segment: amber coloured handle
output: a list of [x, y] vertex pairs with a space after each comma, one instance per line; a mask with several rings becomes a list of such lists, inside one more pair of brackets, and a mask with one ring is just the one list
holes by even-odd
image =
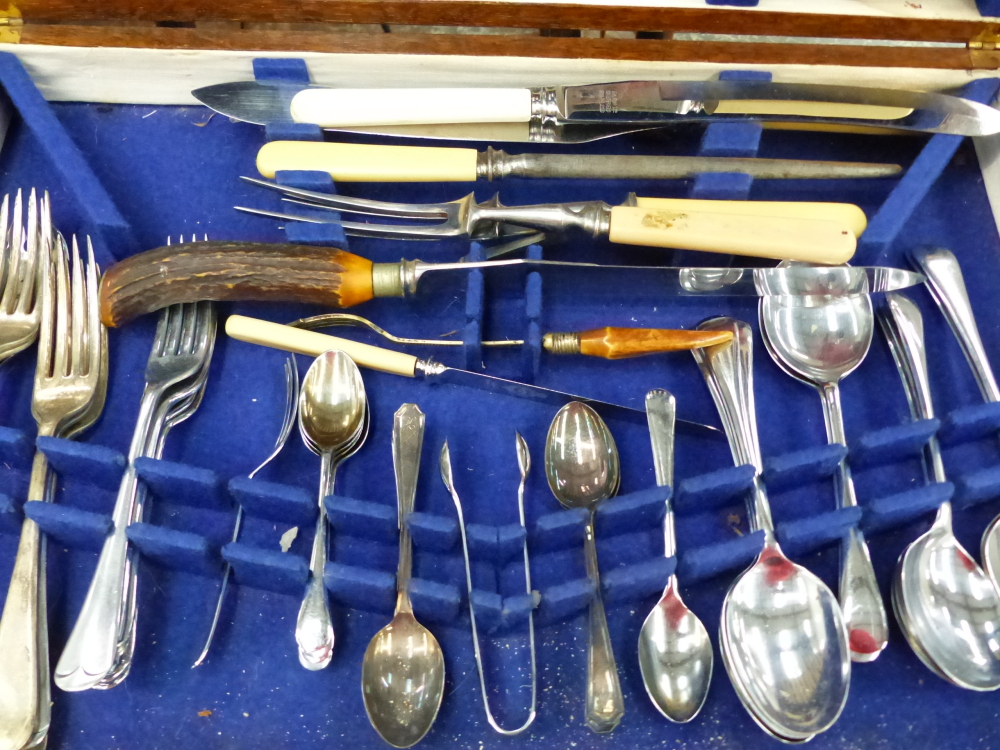
[[543, 338], [543, 348], [554, 354], [580, 354], [614, 360], [672, 351], [688, 350], [727, 343], [732, 339], [732, 333], [725, 331], [713, 331], [635, 328], [605, 327], [577, 333], [547, 333]]
[[111, 266], [103, 276], [100, 292], [101, 317], [105, 326], [116, 327], [136, 317], [177, 303], [201, 301], [268, 301], [301, 302], [343, 308], [362, 303], [373, 298], [371, 261], [336, 248], [282, 244], [206, 241], [165, 246], [134, 255]]

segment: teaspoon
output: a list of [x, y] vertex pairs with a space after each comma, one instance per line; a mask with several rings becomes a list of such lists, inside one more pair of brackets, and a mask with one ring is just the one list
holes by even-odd
[[550, 425], [545, 446], [545, 470], [550, 489], [565, 508], [585, 508], [589, 513], [584, 539], [584, 546], [587, 574], [594, 587], [594, 593], [589, 605], [589, 631], [585, 714], [587, 726], [596, 733], [610, 732], [618, 725], [624, 713], [624, 703], [601, 594], [601, 588], [594, 532], [594, 515], [597, 505], [617, 493], [620, 477], [619, 458], [616, 445], [605, 423], [592, 408], [581, 402], [574, 401], [561, 408]]
[[766, 491], [760, 476], [762, 461], [757, 437], [752, 374], [752, 333], [749, 324], [729, 318], [714, 318], [701, 323], [700, 329], [733, 331], [733, 342], [693, 352], [722, 418], [736, 464], [752, 464], [757, 472], [747, 503], [751, 529], [764, 531], [764, 545], [755, 563], [735, 580], [724, 600], [720, 626], [720, 651], [734, 688], [751, 717], [767, 732], [786, 742], [802, 742], [831, 727], [842, 712], [849, 690], [851, 660], [842, 612], [833, 593], [818, 577], [785, 557], [776, 540]]
[[436, 719], [444, 691], [445, 667], [442, 650], [434, 635], [414, 618], [408, 589], [412, 572], [412, 547], [406, 519], [413, 512], [426, 417], [415, 404], [403, 404], [394, 415], [392, 443], [397, 493], [400, 554], [397, 575], [397, 602], [393, 620], [376, 634], [368, 646], [362, 662], [362, 691], [366, 711], [372, 725], [385, 741], [397, 748], [408, 748], [420, 741], [430, 729]]
[[[698, 714], [707, 697], [713, 666], [712, 644], [705, 626], [681, 599], [676, 575], [671, 575], [660, 599], [647, 616], [640, 632], [638, 644], [639, 662], [645, 688], [657, 709], [669, 720], [685, 724]], [[673, 395], [663, 390], [653, 390], [646, 395], [646, 410], [653, 453], [657, 486], [671, 486], [673, 482], [673, 451], [676, 404]], [[664, 520], [664, 555], [669, 558], [677, 554], [672, 506], [668, 499]]]
[[295, 634], [301, 665], [310, 671], [326, 668], [332, 657], [334, 635], [323, 576], [327, 555], [326, 515], [324, 501], [333, 490], [338, 463], [360, 447], [367, 419], [367, 402], [363, 380], [355, 363], [342, 351], [329, 351], [316, 358], [303, 379], [298, 416], [300, 432], [307, 447], [321, 456], [321, 471], [319, 497], [319, 512], [310, 560], [311, 575], [298, 615]]

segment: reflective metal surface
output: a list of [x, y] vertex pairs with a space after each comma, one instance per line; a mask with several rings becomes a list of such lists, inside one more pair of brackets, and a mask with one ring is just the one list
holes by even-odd
[[610, 732], [618, 725], [624, 713], [624, 703], [601, 594], [601, 586], [594, 532], [594, 511], [599, 503], [617, 493], [620, 479], [620, 463], [616, 445], [605, 423], [595, 411], [582, 402], [571, 402], [560, 409], [550, 425], [545, 448], [545, 470], [550, 489], [565, 508], [585, 508], [589, 513], [584, 539], [584, 546], [587, 574], [594, 587], [594, 593], [590, 603], [585, 719], [589, 728], [598, 733]]
[[[707, 630], [702, 622], [681, 599], [676, 575], [670, 575], [660, 599], [647, 616], [640, 631], [638, 642], [639, 662], [645, 690], [657, 708], [669, 720], [680, 723], [691, 721], [700, 711], [707, 697], [713, 666], [713, 649]], [[673, 395], [663, 390], [653, 390], [646, 395], [646, 409], [653, 452], [657, 486], [673, 486], [674, 429], [676, 406]], [[669, 558], [676, 555], [673, 510], [668, 499], [664, 520], [664, 555]]]
[[[844, 296], [811, 297], [769, 296], [760, 299], [760, 321], [763, 340], [774, 361], [792, 377], [816, 388], [821, 398], [828, 442], [847, 446], [840, 400], [839, 381], [857, 368], [868, 354], [875, 326], [871, 298], [864, 293]], [[868, 662], [877, 658], [888, 642], [888, 621], [866, 542], [860, 529], [852, 526], [841, 542], [840, 600], [849, 637], [852, 659], [858, 662]], [[856, 507], [858, 503], [849, 464], [845, 457], [834, 477], [838, 508]]]
[[748, 496], [748, 516], [752, 530], [764, 531], [764, 546], [755, 563], [734, 582], [724, 600], [720, 626], [720, 648], [726, 669], [745, 708], [759, 725], [781, 741], [803, 741], [830, 728], [840, 716], [847, 699], [851, 667], [850, 653], [841, 610], [832, 592], [819, 578], [786, 558], [777, 544], [767, 496], [759, 474], [763, 467], [757, 435], [752, 376], [752, 332], [748, 324], [729, 318], [714, 318], [702, 323], [698, 328], [733, 331], [734, 338], [731, 344], [693, 352], [722, 418], [736, 465], [752, 464], [758, 472], [753, 490]]
[[403, 404], [394, 416], [392, 444], [397, 493], [400, 553], [397, 575], [397, 602], [394, 619], [374, 636], [365, 653], [362, 664], [362, 690], [366, 712], [373, 726], [384, 740], [395, 747], [406, 748], [418, 743], [430, 729], [436, 718], [444, 692], [445, 668], [442, 650], [434, 636], [414, 618], [408, 590], [412, 571], [412, 547], [406, 519], [413, 512], [426, 417], [415, 404]]
[[299, 429], [304, 442], [314, 452], [321, 456], [321, 472], [318, 502], [319, 512], [310, 560], [311, 575], [298, 615], [295, 632], [300, 664], [308, 670], [325, 669], [332, 657], [334, 635], [328, 604], [324, 578], [327, 555], [327, 522], [324, 499], [333, 492], [338, 463], [359, 449], [367, 435], [368, 405], [363, 380], [354, 361], [340, 350], [327, 352], [316, 358], [303, 379], [298, 411]]
[[[903, 630], [914, 651], [931, 670], [960, 687], [981, 691], [1000, 689], [1000, 596], [987, 575], [959, 544], [952, 531], [952, 510], [949, 501], [940, 506], [932, 528], [908, 546], [900, 557], [893, 583], [893, 607]], [[922, 318], [917, 306], [903, 295], [889, 294], [878, 314], [900, 374], [914, 419], [928, 419], [934, 416], [927, 371]], [[947, 481], [936, 437], [931, 437], [925, 452], [925, 472], [929, 481], [942, 482]]]

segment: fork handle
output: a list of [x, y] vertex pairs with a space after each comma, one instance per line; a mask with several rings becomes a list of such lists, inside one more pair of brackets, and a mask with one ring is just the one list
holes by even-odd
[[[36, 730], [39, 718], [40, 698], [49, 691], [42, 683], [48, 680], [47, 650], [39, 647], [48, 639], [43, 596], [45, 588], [40, 586], [43, 567], [41, 556], [44, 547], [39, 528], [31, 519], [25, 517], [13, 572], [0, 623], [0, 707], [0, 749], [19, 750], [29, 742]], [[44, 454], [37, 450], [34, 457], [27, 500], [44, 500], [49, 466]], [[45, 665], [39, 662], [45, 656]]]
[[178, 303], [205, 301], [275, 301], [311, 303], [331, 307], [349, 307], [369, 300], [373, 297], [371, 261], [336, 248], [283, 244], [206, 241], [165, 246], [134, 255], [115, 264], [103, 276], [100, 292], [101, 319], [108, 327], [116, 327], [138, 316]]

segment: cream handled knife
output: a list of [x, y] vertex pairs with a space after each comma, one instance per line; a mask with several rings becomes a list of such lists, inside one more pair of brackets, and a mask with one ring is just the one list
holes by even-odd
[[372, 126], [479, 123], [526, 123], [543, 128], [563, 125], [637, 123], [650, 128], [678, 122], [752, 118], [764, 120], [858, 123], [927, 132], [978, 135], [1000, 132], [1000, 112], [982, 104], [943, 94], [845, 86], [745, 81], [636, 81], [602, 84], [513, 89], [495, 88], [334, 89], [299, 84], [250, 81], [209, 86], [192, 92], [199, 101], [227, 116], [259, 124], [290, 120], [336, 129]]
[[339, 182], [415, 182], [495, 180], [507, 177], [609, 179], [688, 179], [699, 173], [740, 172], [761, 179], [819, 179], [892, 177], [902, 172], [900, 165], [889, 164], [749, 158], [682, 156], [543, 154], [532, 153], [512, 155], [491, 147], [482, 152], [467, 148], [377, 145], [307, 141], [272, 141], [262, 146], [257, 157], [257, 167], [262, 176], [273, 179], [276, 172], [286, 170], [313, 170], [327, 172]]

